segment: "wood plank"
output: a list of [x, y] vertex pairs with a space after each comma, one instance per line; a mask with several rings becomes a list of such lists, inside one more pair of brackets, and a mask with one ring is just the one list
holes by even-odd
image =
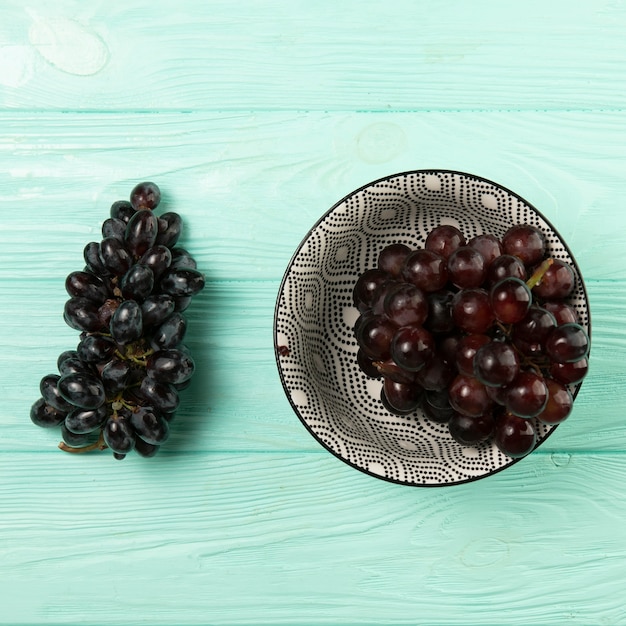
[[111, 466], [108, 459], [97, 460], [86, 469], [82, 460], [49, 454], [3, 453], [0, 457], [0, 499], [2, 506], [0, 578], [4, 593], [2, 624], [141, 624], [148, 618], [152, 624], [434, 624], [579, 624], [624, 624], [623, 583], [626, 573], [626, 544], [623, 455], [537, 455], [491, 478], [459, 487], [415, 490], [372, 479], [320, 454], [242, 454], [172, 455], [155, 464], [132, 460]]
[[391, 4], [368, 2], [238, 2], [193, 0], [183, 3], [89, 3], [84, 5], [64, 0], [50, 4], [41, 0], [4, 3], [0, 59], [5, 71], [0, 76], [0, 107], [27, 110], [310, 110], [573, 109], [623, 108], [626, 104], [625, 74], [621, 60], [626, 56], [626, 7], [620, 2], [579, 2], [530, 0], [518, 11], [497, 0], [486, 0], [479, 7], [457, 0], [433, 3], [400, 0]]
[[[4, 225], [0, 233], [0, 279], [11, 281], [17, 277], [61, 280], [81, 263], [84, 244], [100, 237], [100, 225], [112, 201], [126, 196], [138, 180], [153, 179], [163, 187], [164, 208], [178, 210], [185, 218], [186, 232], [183, 239], [211, 280], [280, 280], [291, 256], [309, 229], [333, 204], [355, 189], [381, 177], [408, 170], [431, 168], [455, 169], [481, 175], [516, 191], [548, 216], [568, 242], [588, 280], [626, 278], [626, 257], [623, 253], [626, 213], [616, 210], [625, 191], [623, 173], [626, 166], [626, 112], [614, 112], [507, 113], [503, 112], [440, 113], [339, 114], [279, 112], [275, 113], [237, 113], [84, 115], [3, 113], [0, 117], [3, 132], [0, 147], [0, 211]], [[38, 256], [25, 263], [34, 245]]]

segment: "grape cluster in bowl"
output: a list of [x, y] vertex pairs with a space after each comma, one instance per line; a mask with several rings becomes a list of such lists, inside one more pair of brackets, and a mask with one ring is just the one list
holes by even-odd
[[161, 197], [158, 185], [145, 181], [132, 188], [129, 201], [119, 200], [112, 204], [109, 218], [102, 223], [102, 241], [88, 243], [84, 249], [85, 267], [68, 275], [64, 284], [69, 296], [64, 308], [64, 320], [72, 328], [81, 332], [77, 348], [62, 352], [57, 361], [58, 372], [45, 375], [40, 382], [40, 398], [32, 405], [30, 416], [33, 423], [44, 428], [60, 426], [63, 440], [58, 447], [69, 452], [83, 452], [109, 448], [116, 459], [122, 459], [133, 450], [145, 457], [152, 457], [169, 436], [171, 421], [179, 404], [179, 393], [189, 385], [196, 366], [188, 348], [183, 342], [188, 327], [184, 313], [194, 296], [204, 288], [205, 279], [188, 251], [176, 245], [182, 232], [182, 217], [176, 212], [167, 212], [157, 217], [155, 212]]
[[442, 224], [429, 231], [423, 247], [413, 248], [400, 242], [387, 245], [380, 251], [376, 266], [360, 274], [353, 290], [353, 300], [360, 313], [353, 330], [358, 344], [357, 363], [368, 377], [383, 379], [380, 399], [387, 411], [400, 416], [409, 415], [420, 409], [427, 419], [446, 424], [453, 439], [462, 446], [476, 446], [490, 439], [508, 458], [521, 458], [533, 450], [537, 442], [536, 422], [551, 426], [564, 422], [573, 408], [572, 386], [581, 382], [588, 370], [589, 337], [568, 300], [576, 285], [575, 271], [566, 261], [548, 256], [545, 236], [537, 226], [522, 223], [509, 228], [501, 238], [487, 232], [468, 239], [455, 225]]

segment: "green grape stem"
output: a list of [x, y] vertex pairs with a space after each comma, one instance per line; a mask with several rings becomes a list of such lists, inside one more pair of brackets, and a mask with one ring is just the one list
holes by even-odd
[[526, 282], [526, 284], [530, 290], [540, 282], [547, 271], [554, 262], [553, 258], [549, 257], [542, 262], [531, 276]]

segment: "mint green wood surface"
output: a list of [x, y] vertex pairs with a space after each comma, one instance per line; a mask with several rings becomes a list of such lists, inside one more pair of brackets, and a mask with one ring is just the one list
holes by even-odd
[[[220, 1], [5, 1], [0, 4], [0, 348], [3, 400], [0, 415], [0, 624], [190, 625], [537, 624], [626, 624], [626, 333], [626, 212], [626, 3], [619, 1], [440, 2]], [[593, 365], [571, 416], [537, 452], [498, 475], [465, 486], [414, 490], [366, 477], [329, 455], [310, 437], [291, 410], [278, 381], [272, 342], [273, 309], [283, 270], [307, 230], [335, 201], [367, 182], [399, 171], [424, 168], [458, 169], [490, 178], [518, 192], [542, 211], [568, 240], [586, 278], [593, 315]], [[163, 204], [186, 218], [184, 242], [207, 274], [208, 285], [189, 311], [189, 342], [199, 366], [165, 450], [154, 459], [116, 462], [107, 454], [76, 458], [56, 450], [59, 435], [33, 427], [27, 416], [41, 377], [53, 369], [58, 353], [75, 345], [77, 334], [62, 323], [65, 275], [82, 266], [83, 245], [96, 238], [110, 204], [143, 178], [157, 181], [164, 192]]]

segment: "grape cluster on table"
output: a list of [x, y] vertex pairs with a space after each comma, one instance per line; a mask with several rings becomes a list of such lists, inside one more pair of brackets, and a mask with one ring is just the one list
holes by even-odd
[[58, 372], [45, 375], [40, 382], [41, 397], [32, 405], [30, 416], [34, 424], [43, 427], [60, 427], [63, 441], [58, 446], [70, 453], [109, 448], [116, 459], [122, 459], [133, 450], [145, 457], [152, 457], [169, 436], [171, 421], [179, 405], [179, 393], [190, 383], [195, 367], [190, 351], [183, 342], [188, 327], [184, 313], [194, 296], [203, 289], [206, 280], [188, 251], [176, 245], [182, 232], [182, 217], [176, 212], [167, 212], [157, 217], [154, 211], [162, 198], [158, 185], [144, 181], [133, 188], [129, 201], [122, 200], [112, 203], [109, 218], [102, 223], [102, 241], [88, 243], [84, 249], [84, 267], [68, 275], [64, 284], [69, 296], [64, 308], [64, 322], [81, 333], [77, 347], [63, 352], [57, 359]]
[[354, 328], [358, 347], [357, 362], [367, 376], [382, 379], [381, 403], [392, 414], [407, 416], [420, 410], [426, 418], [447, 425], [451, 437], [462, 446], [475, 446], [492, 440], [500, 451], [512, 458], [521, 458], [533, 450], [537, 442], [537, 422], [554, 426], [568, 418], [573, 406], [572, 386], [583, 380], [588, 368], [589, 338], [569, 300], [577, 284], [574, 269], [562, 259], [549, 257], [545, 237], [541, 230], [525, 223], [511, 226], [501, 238], [485, 233], [468, 239], [453, 225], [439, 225], [429, 232], [423, 248], [416, 249], [397, 242], [382, 248], [376, 266], [360, 274], [353, 290], [353, 300], [360, 313]]

